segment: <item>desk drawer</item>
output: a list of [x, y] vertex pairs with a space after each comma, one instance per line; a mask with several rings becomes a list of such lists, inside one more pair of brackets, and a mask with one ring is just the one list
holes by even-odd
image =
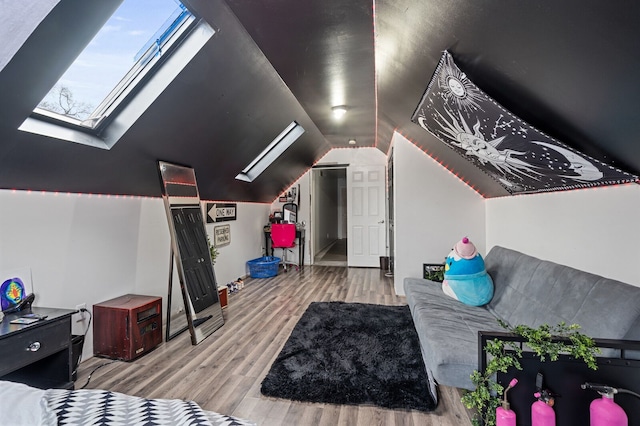
[[54, 323], [36, 327], [28, 328], [24, 331], [14, 334], [8, 338], [0, 340], [0, 358], [2, 362], [0, 366], [0, 377], [8, 373], [28, 365], [45, 357], [68, 347], [70, 343], [70, 329], [68, 317], [66, 320], [53, 322]]

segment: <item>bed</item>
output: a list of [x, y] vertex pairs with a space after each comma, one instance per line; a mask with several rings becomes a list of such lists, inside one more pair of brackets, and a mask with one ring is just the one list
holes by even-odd
[[41, 390], [22, 384], [5, 381], [0, 381], [0, 424], [16, 426], [96, 425], [107, 426], [151, 425], [156, 426], [172, 425], [199, 426], [255, 426], [255, 423], [218, 413], [204, 410], [195, 402], [169, 399], [147, 399], [110, 391], [89, 389], [81, 390], [71, 390], [55, 389]]

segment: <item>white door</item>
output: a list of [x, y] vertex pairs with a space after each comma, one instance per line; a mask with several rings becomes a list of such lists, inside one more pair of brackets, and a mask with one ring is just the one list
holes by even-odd
[[379, 257], [385, 255], [385, 195], [385, 166], [379, 166], [352, 166], [347, 169], [347, 184], [348, 192], [347, 196], [348, 214], [347, 220], [348, 224], [347, 240], [348, 260], [348, 266], [359, 267], [379, 267]]

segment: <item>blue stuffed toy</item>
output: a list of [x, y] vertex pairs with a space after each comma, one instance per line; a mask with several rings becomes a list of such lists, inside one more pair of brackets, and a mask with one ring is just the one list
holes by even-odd
[[493, 296], [494, 287], [491, 277], [487, 274], [484, 261], [474, 245], [466, 236], [462, 240], [457, 243], [446, 259], [443, 286], [444, 293], [465, 304], [473, 306], [481, 306], [489, 303]]

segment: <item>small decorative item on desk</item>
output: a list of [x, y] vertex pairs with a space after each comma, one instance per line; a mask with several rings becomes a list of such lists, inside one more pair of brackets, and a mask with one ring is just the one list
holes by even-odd
[[282, 211], [274, 211], [270, 217], [270, 222], [273, 223], [281, 223], [283, 218]]
[[428, 264], [424, 263], [423, 266], [423, 278], [426, 279], [437, 282], [442, 282], [444, 278], [444, 272], [445, 264]]
[[29, 279], [22, 280], [20, 277], [15, 276], [8, 279], [4, 280], [0, 286], [0, 300], [1, 310], [6, 314], [24, 310], [29, 311], [34, 300], [35, 296]]

